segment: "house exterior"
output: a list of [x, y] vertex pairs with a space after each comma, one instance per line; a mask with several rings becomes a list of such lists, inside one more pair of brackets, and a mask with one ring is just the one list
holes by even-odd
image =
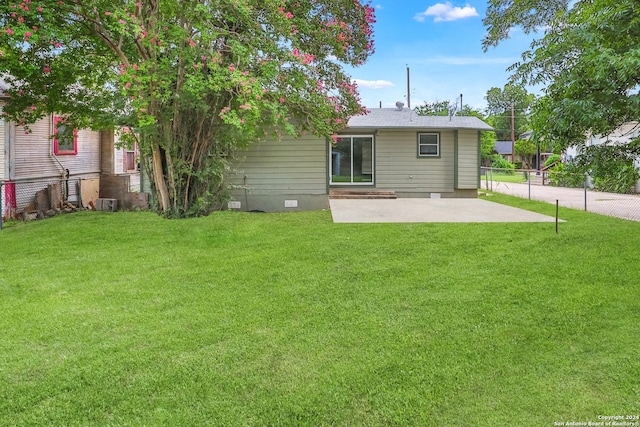
[[505, 159], [509, 161], [511, 161], [512, 155], [512, 150], [513, 142], [511, 141], [496, 141], [494, 144], [494, 151]]
[[[609, 145], [625, 145], [640, 137], [640, 122], [636, 121], [630, 121], [622, 125], [609, 134], [607, 135], [589, 135], [586, 139], [585, 146], [590, 146], [606, 144]], [[567, 161], [572, 161], [580, 154], [576, 145], [568, 148], [567, 149], [563, 156]], [[640, 181], [637, 181], [635, 189], [636, 193], [640, 193]], [[640, 159], [636, 159], [634, 164], [637, 169], [640, 169]]]
[[[6, 217], [22, 211], [34, 202], [35, 193], [54, 183], [60, 184], [65, 198], [70, 201], [76, 201], [80, 198], [79, 189], [76, 183], [80, 180], [98, 180], [100, 176], [100, 132], [88, 130], [73, 130], [63, 134], [65, 124], [58, 115], [49, 115], [30, 126], [30, 132], [26, 132], [24, 128], [12, 122], [0, 119], [0, 179], [3, 183], [2, 215]], [[0, 98], [0, 109], [3, 102]]]
[[418, 116], [411, 109], [375, 109], [364, 115], [351, 118], [346, 129], [338, 135], [335, 142], [307, 135], [296, 139], [289, 137], [279, 141], [272, 140], [254, 144], [243, 152], [232, 180], [236, 187], [229, 208], [243, 210], [278, 211], [328, 209], [330, 192], [338, 190], [350, 190], [356, 192], [392, 192], [398, 197], [476, 197], [479, 186], [480, 152], [480, 132], [493, 129], [477, 117], [459, 116]]

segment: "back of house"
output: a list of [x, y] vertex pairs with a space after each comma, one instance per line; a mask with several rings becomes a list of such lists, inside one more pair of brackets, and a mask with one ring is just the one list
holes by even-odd
[[331, 194], [370, 197], [381, 195], [389, 197], [476, 197], [479, 186], [480, 151], [480, 132], [493, 129], [477, 117], [419, 116], [411, 109], [373, 109], [368, 114], [351, 118], [346, 129], [336, 136], [335, 141], [308, 135], [298, 138], [286, 137], [279, 141], [271, 140], [255, 144], [241, 153], [231, 182], [236, 186], [229, 207], [242, 210], [277, 211], [328, 209]]

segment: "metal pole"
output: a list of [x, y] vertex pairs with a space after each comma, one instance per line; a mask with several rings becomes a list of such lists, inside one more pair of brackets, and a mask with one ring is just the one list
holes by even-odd
[[559, 202], [557, 198], [556, 200], [556, 209], [555, 224], [556, 234], [558, 234], [558, 220]]
[[2, 230], [3, 216], [3, 206], [2, 202], [3, 194], [3, 182], [0, 181], [0, 230]]
[[585, 172], [584, 189], [584, 210], [587, 211], [587, 175]]
[[511, 148], [511, 162], [515, 164], [515, 120], [514, 107], [514, 103], [512, 103], [511, 106], [511, 143], [512, 141]]
[[530, 171], [529, 171], [525, 173], [527, 173], [528, 187], [528, 199], [531, 200], [531, 176]]
[[491, 174], [491, 181], [490, 179], [491, 185], [491, 191], [493, 191], [493, 169], [491, 166], [489, 170]]

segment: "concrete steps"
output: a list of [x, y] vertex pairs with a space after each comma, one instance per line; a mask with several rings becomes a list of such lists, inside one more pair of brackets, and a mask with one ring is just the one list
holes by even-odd
[[329, 198], [334, 199], [396, 199], [396, 193], [393, 191], [360, 190], [332, 189], [329, 194]]

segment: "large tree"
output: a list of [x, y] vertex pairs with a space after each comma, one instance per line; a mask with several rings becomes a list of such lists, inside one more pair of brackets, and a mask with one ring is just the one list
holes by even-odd
[[359, 0], [215, 0], [7, 0], [0, 5], [0, 71], [9, 85], [10, 100], [2, 113], [25, 127], [52, 111], [65, 116], [69, 127], [103, 128], [124, 125], [133, 129], [148, 160], [158, 209], [171, 217], [209, 213], [225, 192], [229, 161], [234, 151], [271, 134], [278, 138], [283, 132], [295, 135], [306, 132], [329, 137], [344, 126], [350, 116], [363, 112], [355, 86], [340, 64], [361, 65], [373, 51], [373, 9]]
[[[607, 134], [625, 122], [640, 119], [640, 50], [637, 45], [640, 40], [640, 17], [635, 0], [580, 0], [571, 2], [564, 0], [491, 0], [484, 22], [488, 30], [484, 43], [485, 50], [507, 38], [512, 28], [519, 25], [526, 33], [538, 31], [540, 35], [532, 44], [532, 49], [522, 54], [522, 61], [513, 66], [513, 81], [544, 86], [544, 96], [534, 105], [532, 117], [537, 136], [553, 142], [559, 150], [571, 145], [584, 145], [588, 134]], [[624, 147], [637, 151], [637, 142]]]
[[512, 128], [512, 113], [513, 115], [513, 125], [515, 137], [517, 140], [519, 135], [529, 130], [529, 114], [530, 108], [536, 97], [532, 94], [528, 93], [524, 87], [507, 83], [503, 88], [494, 87], [488, 90], [485, 98], [487, 102], [487, 115], [492, 118], [492, 123], [498, 140], [511, 140]]

